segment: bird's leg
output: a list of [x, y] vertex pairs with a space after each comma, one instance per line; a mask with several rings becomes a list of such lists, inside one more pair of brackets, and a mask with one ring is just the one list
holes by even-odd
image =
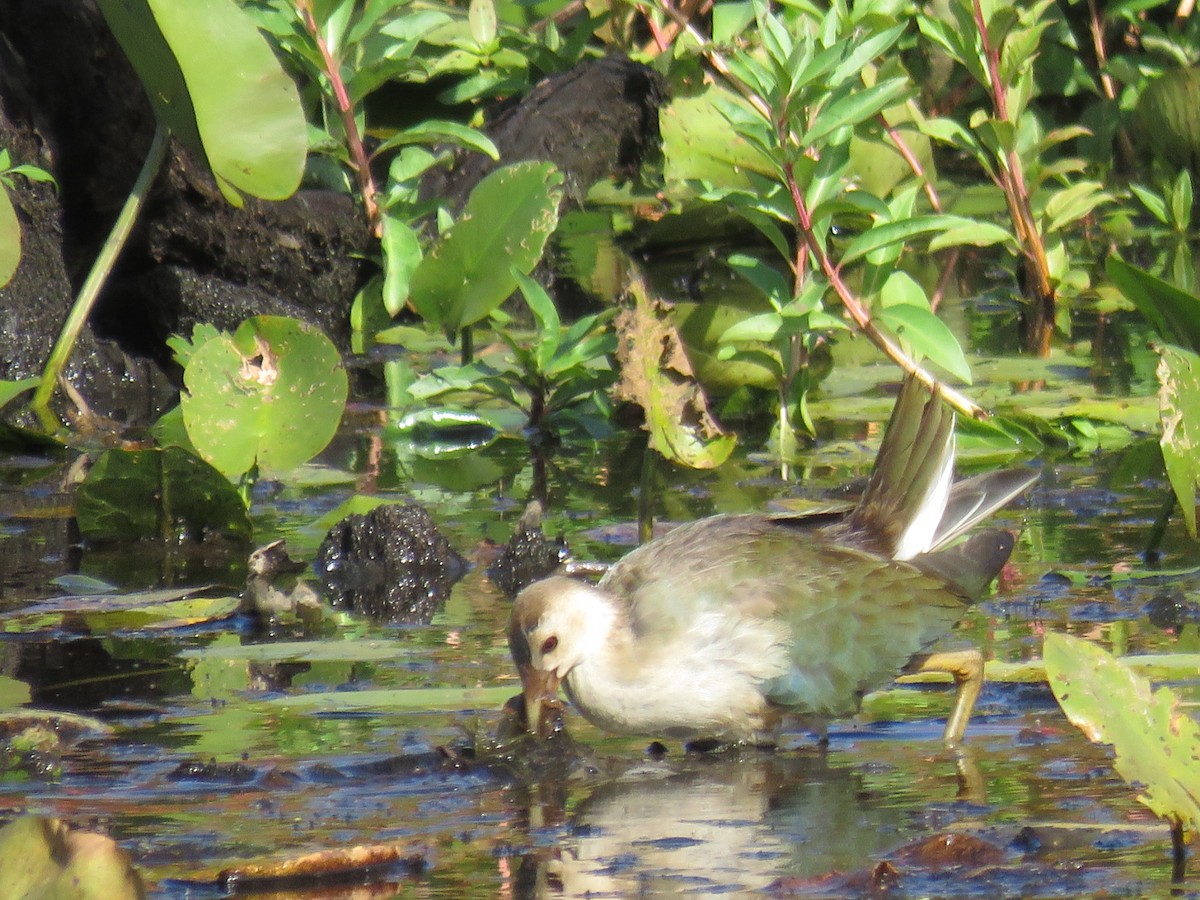
[[982, 655], [976, 647], [961, 650], [918, 655], [911, 660], [905, 668], [907, 674], [926, 672], [944, 672], [953, 676], [957, 688], [957, 692], [953, 710], [947, 722], [943, 738], [947, 747], [955, 747], [962, 741], [966, 727], [983, 684], [984, 672]]

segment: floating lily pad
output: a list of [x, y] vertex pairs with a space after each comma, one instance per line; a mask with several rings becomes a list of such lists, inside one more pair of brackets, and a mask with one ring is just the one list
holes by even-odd
[[348, 380], [335, 347], [325, 335], [307, 324], [285, 317], [260, 316], [245, 320], [234, 335], [220, 334], [194, 349], [185, 371], [181, 405], [188, 434], [200, 455], [228, 477], [239, 477], [256, 466], [264, 473], [285, 472], [308, 461], [330, 442], [340, 421], [348, 393]]

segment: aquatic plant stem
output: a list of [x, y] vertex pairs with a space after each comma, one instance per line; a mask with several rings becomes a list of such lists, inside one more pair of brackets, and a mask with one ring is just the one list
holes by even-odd
[[55, 387], [65, 368], [73, 349], [103, 286], [111, 272], [135, 224], [165, 157], [170, 132], [160, 120], [157, 125], [149, 151], [136, 180], [70, 311], [48, 359], [38, 387], [30, 404], [47, 432], [57, 431], [61, 424], [48, 408]]
[[[1051, 335], [1054, 329], [1056, 300], [1043, 239], [1034, 216], [1022, 162], [1017, 150], [1009, 148], [998, 161], [997, 182], [1005, 197], [1017, 239], [1022, 248], [1027, 281], [1026, 289], [1032, 293], [1025, 336], [1026, 349], [1043, 358], [1049, 355]], [[1000, 48], [992, 42], [980, 0], [972, 0], [973, 14], [987, 64], [989, 84], [985, 86], [991, 94], [995, 116], [1001, 122], [1010, 123], [1006, 88], [1001, 75]]]
[[[840, 276], [840, 271], [813, 233], [812, 219], [791, 165], [786, 168], [786, 181], [792, 202], [797, 212], [800, 236], [797, 244], [793, 275], [799, 285], [808, 267], [808, 253], [813, 255], [845, 310], [860, 332], [904, 371], [912, 374], [931, 390], [937, 387], [945, 401], [961, 413], [977, 419], [987, 418], [987, 412], [960, 392], [942, 383], [925, 369], [873, 321], [867, 308]], [[786, 145], [795, 138], [788, 123], [778, 120], [765, 100], [733, 73], [729, 65], [708, 39], [668, 3], [662, 7], [698, 44], [713, 69], [748, 102], [755, 111], [778, 131], [781, 145]]]
[[812, 217], [790, 165], [787, 171], [787, 181], [792, 201], [797, 213], [802, 241], [808, 248], [849, 316], [859, 330], [902, 369], [916, 378], [930, 390], [939, 390], [944, 400], [952, 407], [965, 415], [978, 419], [987, 418], [986, 411], [959, 391], [941, 382], [921, 366], [878, 326], [863, 303], [841, 277], [840, 270], [814, 235]]
[[340, 64], [322, 35], [313, 12], [311, 0], [296, 0], [296, 6], [303, 19], [305, 27], [319, 50], [345, 132], [347, 148], [350, 153], [369, 226], [374, 237], [382, 239], [383, 225], [378, 200], [378, 190], [371, 172], [370, 163], [357, 126], [354, 109], [340, 71]]

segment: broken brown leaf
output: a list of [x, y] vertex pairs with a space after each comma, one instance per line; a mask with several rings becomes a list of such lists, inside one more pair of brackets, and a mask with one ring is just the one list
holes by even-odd
[[650, 446], [666, 458], [694, 468], [713, 468], [723, 463], [733, 449], [735, 438], [723, 431], [710, 412], [706, 395], [695, 379], [691, 365], [664, 301], [651, 295], [643, 279], [634, 275], [626, 291], [631, 302], [616, 319], [621, 376], [613, 391], [618, 399], [638, 404], [645, 412], [645, 428], [650, 432]]

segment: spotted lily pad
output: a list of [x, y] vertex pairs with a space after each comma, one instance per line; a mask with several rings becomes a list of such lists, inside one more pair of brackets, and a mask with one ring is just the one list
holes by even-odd
[[246, 320], [232, 336], [221, 332], [193, 349], [186, 365], [181, 403], [187, 433], [198, 453], [227, 477], [236, 478], [256, 467], [264, 473], [286, 472], [310, 460], [330, 442], [340, 421], [348, 393], [348, 381], [335, 346], [322, 332], [304, 323], [285, 317], [259, 316]]

